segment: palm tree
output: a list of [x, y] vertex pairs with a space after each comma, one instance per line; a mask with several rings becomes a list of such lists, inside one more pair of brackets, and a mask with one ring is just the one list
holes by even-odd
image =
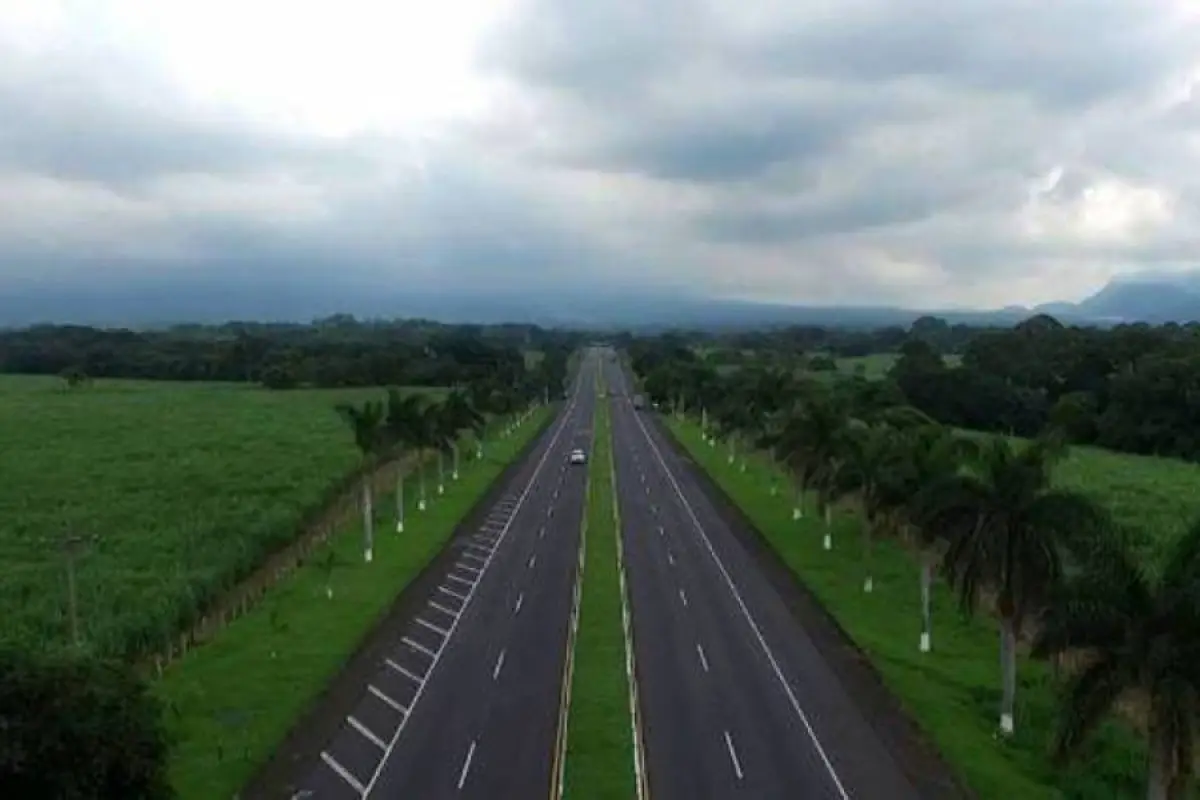
[[383, 402], [367, 401], [360, 407], [347, 403], [338, 404], [335, 409], [351, 428], [356, 445], [360, 452], [363, 465], [363, 476], [361, 490], [361, 502], [364, 530], [364, 560], [369, 563], [373, 560], [373, 517], [372, 468], [386, 444], [387, 439], [384, 426], [385, 418], [385, 408]]
[[889, 513], [885, 484], [898, 462], [904, 460], [905, 453], [898, 448], [898, 432], [889, 425], [880, 423], [870, 424], [853, 418], [846, 427], [843, 439], [843, 453], [844, 467], [834, 488], [838, 492], [857, 491], [860, 495], [863, 514], [862, 527], [865, 572], [863, 591], [869, 593], [873, 591], [872, 557], [874, 541], [887, 530], [894, 529], [894, 516]]
[[[438, 416], [440, 412], [439, 404], [426, 401], [422, 405], [419, 413], [413, 422], [412, 431], [412, 444], [420, 453], [427, 450], [438, 446]], [[418, 464], [418, 512], [427, 510], [428, 500], [425, 463], [423, 457]]]
[[457, 416], [456, 410], [447, 406], [448, 401], [444, 400], [440, 403], [429, 407], [432, 418], [429, 423], [431, 443], [437, 450], [438, 469], [437, 478], [437, 495], [443, 495], [445, 490], [445, 453], [452, 448], [456, 450], [456, 441], [463, 427]]
[[482, 440], [483, 432], [486, 421], [484, 416], [472, 406], [463, 390], [455, 389], [446, 398], [442, 407], [447, 419], [453, 422], [454, 434], [451, 439], [452, 459], [452, 480], [458, 481], [459, 477], [459, 453], [457, 437], [462, 431], [469, 430], [473, 431], [478, 442]]
[[[424, 401], [422, 395], [415, 393], [402, 394], [398, 389], [392, 388], [388, 390], [387, 411], [385, 425], [389, 447], [398, 456], [401, 450], [413, 450], [419, 462], [421, 456], [419, 438], [419, 429]], [[405, 521], [404, 484], [408, 474], [401, 463], [397, 466], [396, 483], [396, 509], [397, 517], [396, 528], [397, 532], [403, 532]]]
[[922, 519], [918, 502], [925, 488], [957, 474], [965, 461], [978, 456], [977, 441], [957, 435], [937, 423], [898, 431], [894, 456], [878, 487], [881, 503], [896, 520], [900, 528], [908, 532], [919, 549], [919, 578], [921, 602], [921, 627], [919, 646], [920, 652], [930, 652], [932, 645], [932, 627], [931, 608], [934, 571], [940, 561], [946, 541], [941, 528]]
[[825, 530], [823, 545], [826, 550], [832, 549], [832, 506], [841, 493], [839, 487], [840, 475], [843, 465], [844, 432], [847, 417], [826, 396], [815, 395], [800, 405], [787, 438], [788, 445], [793, 448], [788, 455], [788, 463], [801, 478], [803, 486], [816, 490], [817, 512], [824, 519]]
[[949, 476], [929, 486], [922, 498], [920, 516], [925, 525], [940, 528], [950, 541], [943, 563], [965, 612], [974, 611], [983, 589], [995, 590], [999, 618], [1002, 673], [1001, 732], [1006, 735], [1014, 731], [1017, 637], [1028, 615], [1039, 610], [1061, 579], [1063, 568], [1062, 549], [1078, 536], [1086, 536], [1108, 524], [1104, 513], [1095, 503], [1081, 493], [1051, 488], [1052, 466], [1066, 451], [1057, 440], [1043, 438], [1018, 451], [1005, 438], [993, 437], [981, 454], [978, 469]]
[[1150, 746], [1146, 797], [1156, 800], [1180, 795], [1191, 775], [1200, 708], [1200, 523], [1198, 519], [1173, 545], [1157, 573], [1144, 569], [1124, 538], [1114, 535], [1096, 542], [1079, 575], [1070, 578], [1044, 617], [1034, 644], [1034, 656], [1045, 658], [1072, 652], [1084, 655], [1084, 666], [1070, 677], [1062, 703], [1055, 743], [1056, 757], [1069, 758], [1122, 698], [1133, 698], [1144, 706]]

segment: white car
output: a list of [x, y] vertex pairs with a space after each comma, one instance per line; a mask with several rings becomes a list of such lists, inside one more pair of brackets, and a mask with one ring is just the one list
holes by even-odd
[[570, 464], [585, 464], [587, 459], [583, 449], [577, 448], [571, 451], [569, 458]]

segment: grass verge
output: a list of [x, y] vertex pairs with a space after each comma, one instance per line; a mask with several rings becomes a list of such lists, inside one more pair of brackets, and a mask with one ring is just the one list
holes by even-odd
[[635, 778], [631, 734], [630, 689], [625, 668], [626, 644], [622, 620], [622, 601], [618, 554], [618, 527], [614, 488], [610, 422], [607, 401], [600, 400], [594, 418], [594, 441], [588, 477], [585, 567], [575, 657], [566, 755], [564, 796], [570, 800], [629, 800], [635, 796]]
[[512, 437], [490, 441], [483, 459], [463, 469], [460, 481], [448, 483], [443, 497], [432, 496], [427, 512], [414, 512], [415, 496], [410, 496], [404, 534], [395, 533], [393, 504], [379, 497], [374, 560], [369, 566], [362, 561], [362, 526], [351, 526], [331, 538], [326, 550], [272, 589], [255, 609], [234, 621], [209, 642], [167, 670], [155, 689], [168, 708], [170, 728], [176, 739], [170, 775], [181, 800], [234, 796], [271, 753], [388, 608], [398, 593], [439, 553], [461, 520], [520, 450], [542, 427], [551, 409], [540, 409]]
[[995, 737], [1000, 691], [998, 635], [994, 622], [984, 614], [972, 620], [963, 619], [948, 588], [940, 584], [934, 588], [933, 652], [918, 652], [920, 609], [917, 559], [899, 542], [878, 542], [873, 559], [875, 592], [862, 592], [863, 567], [857, 514], [843, 513], [835, 518], [833, 551], [822, 550], [822, 525], [812, 516], [793, 522], [790, 492], [771, 493], [771, 485], [786, 486], [778, 472], [763, 460], [749, 459], [745, 472], [727, 462], [724, 448], [705, 445], [694, 422], [668, 419], [670, 429], [689, 454], [748, 516], [760, 533], [867, 656], [888, 687], [980, 798], [1106, 798], [1142, 795], [1146, 749], [1127, 727], [1112, 722], [1105, 724], [1072, 765], [1055, 769], [1048, 757], [1058, 691], [1045, 665], [1025, 659], [1019, 665], [1017, 733], [1005, 742]]

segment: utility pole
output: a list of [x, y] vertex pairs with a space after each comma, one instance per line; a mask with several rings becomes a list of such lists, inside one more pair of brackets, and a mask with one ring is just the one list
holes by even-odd
[[94, 541], [95, 537], [91, 536], [86, 537], [78, 534], [69, 534], [63, 541], [63, 551], [66, 558], [67, 566], [69, 615], [72, 644], [77, 647], [82, 646], [82, 640], [79, 623], [76, 572], [76, 560], [86, 547]]

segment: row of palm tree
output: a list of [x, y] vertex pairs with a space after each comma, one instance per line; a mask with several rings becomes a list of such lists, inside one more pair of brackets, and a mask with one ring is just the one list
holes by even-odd
[[1067, 758], [1117, 705], [1132, 699], [1142, 711], [1150, 749], [1147, 797], [1178, 797], [1191, 777], [1196, 721], [1200, 712], [1200, 522], [1191, 526], [1157, 567], [1140, 564], [1129, 542], [1104, 509], [1085, 495], [1054, 486], [1053, 470], [1068, 448], [1053, 430], [1028, 445], [953, 431], [860, 380], [842, 385], [794, 379], [788, 374], [766, 371], [729, 377], [666, 365], [672, 375], [645, 376], [647, 385], [671, 386], [655, 400], [676, 413], [697, 412], [705, 440], [712, 447], [723, 441], [729, 462], [745, 464], [748, 449], [765, 450], [796, 486], [793, 519], [805, 518], [810, 496], [823, 523], [823, 549], [834, 548], [833, 508], [841, 501], [853, 501], [862, 513], [863, 592], [874, 592], [871, 555], [876, 541], [889, 536], [908, 543], [917, 554], [921, 608], [917, 645], [923, 653], [933, 650], [931, 607], [935, 576], [941, 571], [965, 613], [986, 605], [998, 620], [1002, 681], [999, 727], [1004, 736], [1013, 733], [1018, 641], [1030, 640], [1033, 656], [1069, 664], [1055, 744], [1056, 756]]
[[[374, 517], [373, 474], [378, 464], [410, 457], [414, 459], [418, 477], [417, 511], [426, 511], [429, 502], [425, 460], [422, 455], [431, 450], [437, 453], [436, 492], [439, 496], [445, 492], [447, 455], [451, 463], [450, 479], [459, 479], [459, 437], [468, 431], [474, 431], [482, 456], [482, 441], [486, 418], [468, 399], [464, 390], [454, 389], [440, 401], [418, 392], [405, 393], [391, 387], [383, 400], [368, 400], [360, 406], [348, 403], [339, 404], [336, 409], [350, 428], [362, 459], [361, 507], [364, 533], [364, 561], [372, 562], [374, 550]], [[397, 532], [403, 532], [405, 524], [404, 485], [407, 473], [401, 464], [396, 471], [396, 500]]]

